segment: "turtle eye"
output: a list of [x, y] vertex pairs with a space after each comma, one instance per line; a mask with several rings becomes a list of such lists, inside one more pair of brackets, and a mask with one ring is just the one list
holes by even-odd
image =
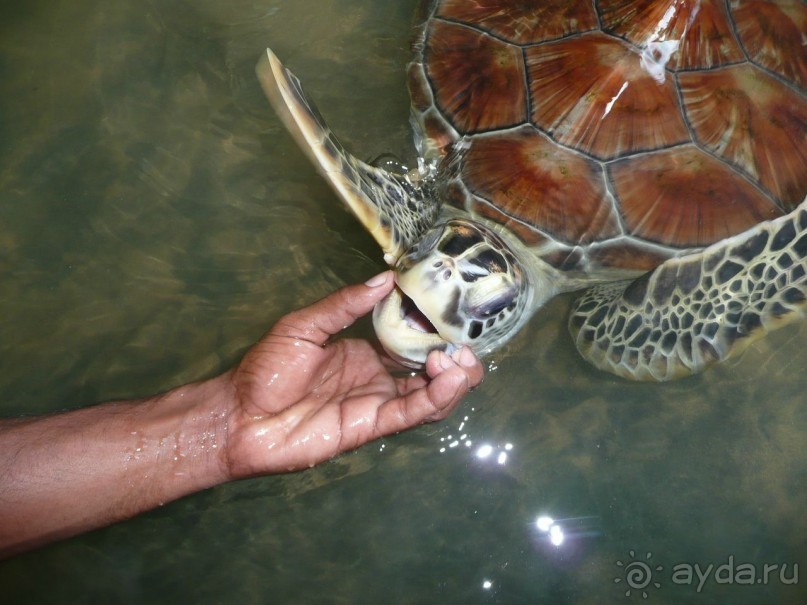
[[508, 284], [502, 279], [486, 279], [481, 282], [489, 282], [484, 284], [480, 283], [480, 287], [476, 288], [469, 294], [468, 301], [468, 312], [475, 317], [484, 319], [497, 315], [514, 303], [517, 295], [517, 290], [512, 284]]
[[485, 269], [476, 265], [464, 265], [461, 270], [461, 276], [464, 281], [468, 283], [473, 283], [480, 279], [489, 275], [489, 272]]
[[514, 297], [500, 297], [502, 298], [495, 299], [474, 310], [474, 314], [478, 317], [486, 318], [497, 315], [506, 308], [513, 302]]

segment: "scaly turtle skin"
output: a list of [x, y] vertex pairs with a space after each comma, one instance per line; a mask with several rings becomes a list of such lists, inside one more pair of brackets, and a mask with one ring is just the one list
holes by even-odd
[[415, 368], [433, 348], [449, 349], [466, 343], [482, 355], [502, 345], [550, 298], [560, 292], [588, 288], [574, 306], [569, 325], [580, 352], [596, 366], [629, 378], [664, 380], [689, 374], [738, 352], [770, 330], [800, 318], [807, 306], [807, 55], [802, 39], [807, 27], [807, 5], [799, 1], [637, 0], [571, 1], [433, 0], [421, 4], [408, 75], [420, 161], [417, 169], [398, 173], [360, 162], [339, 144], [295, 78], [269, 50], [256, 69], [265, 92], [292, 134], [384, 250], [385, 260], [395, 269], [398, 288], [375, 309], [374, 322], [381, 342], [390, 353]]

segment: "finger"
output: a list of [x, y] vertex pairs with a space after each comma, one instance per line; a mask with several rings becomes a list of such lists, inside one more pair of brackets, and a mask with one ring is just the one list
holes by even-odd
[[272, 331], [275, 335], [296, 338], [309, 341], [322, 346], [329, 337], [350, 326], [359, 318], [366, 314], [385, 296], [393, 289], [394, 281], [391, 271], [386, 271], [372, 278], [363, 284], [346, 286], [315, 303], [281, 318]]
[[398, 432], [425, 422], [444, 418], [454, 409], [469, 390], [481, 382], [483, 374], [482, 365], [467, 348], [467, 354], [457, 353], [459, 364], [443, 352], [433, 352], [430, 356], [436, 359], [431, 363], [427, 359], [427, 370], [436, 363], [436, 367], [431, 368], [437, 373], [427, 385], [400, 398], [389, 401], [382, 405], [378, 412], [376, 427], [379, 436]]
[[450, 357], [443, 352], [435, 350], [431, 352], [427, 358], [425, 368], [429, 377], [434, 378], [444, 371], [449, 369], [455, 365], [459, 365], [467, 370], [472, 383], [472, 388], [478, 385], [481, 381], [483, 377], [483, 368], [481, 363], [469, 347], [465, 346], [454, 352]]
[[444, 353], [436, 350], [432, 351], [427, 358], [425, 366], [426, 373], [414, 373], [396, 378], [399, 393], [405, 395], [419, 388], [425, 387], [430, 381], [443, 372], [457, 365], [464, 367], [467, 371], [472, 389], [475, 388], [481, 381], [483, 377], [483, 367], [469, 347], [463, 347], [450, 357]]

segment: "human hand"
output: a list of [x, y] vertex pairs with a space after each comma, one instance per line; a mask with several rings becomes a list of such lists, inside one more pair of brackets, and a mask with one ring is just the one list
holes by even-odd
[[145, 399], [111, 402], [38, 418], [0, 420], [0, 475], [3, 485], [0, 501], [0, 558], [129, 517], [191, 493], [246, 476], [303, 469], [379, 437], [447, 416], [466, 392], [482, 380], [482, 366], [468, 348], [454, 354], [454, 359], [435, 351], [427, 359], [426, 374], [393, 378], [366, 340], [329, 339], [373, 308], [394, 286], [389, 271], [363, 285], [349, 286], [308, 307], [286, 316], [248, 352], [236, 368], [209, 380], [187, 384]]
[[226, 465], [231, 478], [304, 469], [377, 438], [424, 423], [446, 418], [469, 390], [482, 382], [483, 367], [468, 347], [450, 356], [435, 350], [428, 357], [424, 374], [393, 377], [368, 341], [352, 339], [330, 340], [333, 336], [367, 313], [392, 289], [394, 281], [389, 271], [361, 285], [348, 286], [310, 306], [283, 317], [247, 354], [231, 375], [236, 407], [228, 419]]

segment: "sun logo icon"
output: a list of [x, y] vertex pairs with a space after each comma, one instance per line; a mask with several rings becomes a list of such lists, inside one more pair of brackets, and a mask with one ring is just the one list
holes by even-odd
[[652, 585], [652, 586], [659, 589], [661, 585], [658, 581], [653, 581], [653, 573], [663, 571], [663, 566], [659, 565], [655, 567], [651, 567], [650, 559], [653, 553], [647, 552], [645, 556], [645, 560], [636, 560], [635, 551], [629, 551], [631, 560], [625, 563], [619, 560], [615, 564], [624, 570], [622, 576], [616, 577], [613, 582], [617, 584], [624, 581], [628, 588], [624, 595], [629, 598], [633, 591], [640, 592], [645, 600], [649, 595], [645, 589]]

